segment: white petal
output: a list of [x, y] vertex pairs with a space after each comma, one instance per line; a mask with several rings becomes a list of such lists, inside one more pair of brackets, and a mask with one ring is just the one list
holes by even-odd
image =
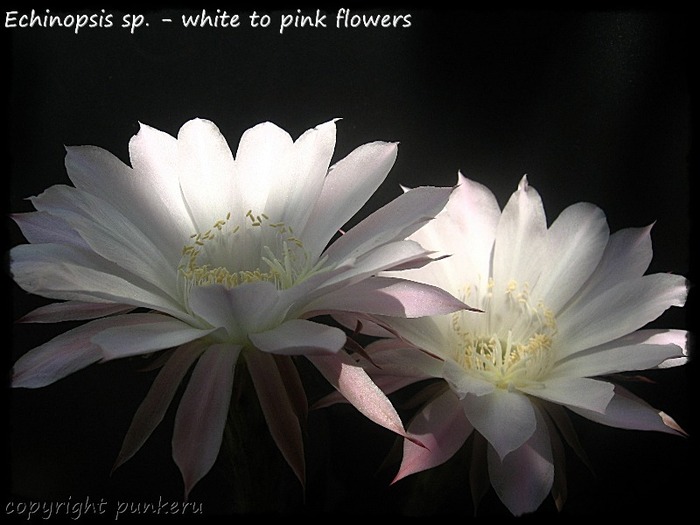
[[358, 282], [381, 271], [398, 267], [416, 261], [423, 261], [429, 253], [414, 241], [406, 240], [398, 240], [371, 249], [361, 257], [357, 259], [350, 269], [334, 278], [329, 279], [323, 286], [331, 286], [339, 284], [347, 285]]
[[462, 401], [462, 406], [467, 417], [474, 427], [491, 445], [501, 459], [511, 452], [519, 448], [531, 438], [536, 428], [536, 417], [535, 410], [530, 400], [524, 395], [517, 392], [511, 392], [497, 387], [492, 393], [480, 396], [468, 393]]
[[547, 231], [545, 263], [536, 287], [532, 289], [532, 295], [545, 301], [547, 307], [556, 313], [581, 287], [593, 272], [601, 259], [608, 240], [609, 231], [604, 213], [597, 207], [587, 203], [578, 203], [565, 209]]
[[406, 237], [415, 231], [428, 220], [435, 217], [446, 205], [453, 188], [420, 187], [406, 192], [370, 215], [339, 238], [326, 251], [330, 261], [342, 261], [348, 258], [357, 257], [381, 245]]
[[103, 302], [107, 301], [155, 309], [178, 317], [185, 316], [180, 305], [175, 303], [160, 290], [154, 288], [123, 269], [91, 252], [59, 245], [49, 244], [37, 245], [27, 244], [14, 247], [11, 251], [11, 271], [14, 279], [25, 291], [53, 299]]
[[184, 200], [178, 176], [178, 164], [177, 141], [173, 136], [141, 123], [139, 132], [130, 139], [129, 146], [130, 161], [134, 171], [134, 178], [139, 178], [134, 183], [139, 189], [134, 202], [135, 207], [152, 218], [154, 231], [158, 231], [155, 237], [166, 247], [174, 247], [178, 252], [172, 253], [166, 252], [167, 248], [162, 248], [169, 257], [178, 257], [184, 240], [188, 240], [188, 236], [195, 232], [196, 228], [191, 219]]
[[303, 233], [305, 242], [312, 253], [321, 253], [330, 239], [362, 208], [384, 180], [395, 162], [397, 154], [397, 143], [373, 142], [359, 147], [331, 167], [326, 177], [320, 194]]
[[567, 310], [566, 315], [561, 315], [558, 319], [558, 339], [567, 343], [561, 349], [559, 358], [607, 342], [630, 333], [653, 321], [671, 306], [683, 306], [687, 295], [687, 283], [684, 277], [670, 274], [654, 274], [644, 276], [638, 279], [624, 281], [593, 298], [586, 303]]
[[575, 308], [577, 303], [583, 303], [625, 280], [640, 278], [647, 269], [652, 259], [652, 246], [650, 233], [651, 227], [643, 228], [629, 228], [618, 231], [611, 235], [600, 262], [594, 273], [568, 308]]
[[180, 402], [175, 418], [172, 442], [173, 457], [182, 474], [185, 486], [185, 498], [192, 488], [212, 467], [219, 453], [231, 397], [235, 366], [241, 349], [237, 346], [225, 344], [218, 344], [212, 346], [199, 358]]
[[[291, 153], [291, 157], [287, 164], [287, 172], [284, 178], [280, 178], [273, 193], [269, 196], [265, 211], [281, 217], [282, 221], [297, 232], [303, 232], [314, 206], [322, 191], [323, 185], [334, 150], [336, 138], [336, 130], [335, 121], [330, 121], [307, 131], [295, 141]], [[282, 204], [281, 214], [277, 215], [275, 208]], [[321, 254], [322, 249], [310, 251], [315, 255]], [[301, 238], [305, 241], [304, 233]]]
[[117, 326], [103, 330], [94, 336], [91, 341], [102, 347], [104, 359], [114, 359], [134, 355], [150, 353], [154, 351], [175, 347], [203, 337], [211, 333], [213, 329], [202, 330], [173, 318], [158, 314], [142, 313], [144, 314], [130, 314], [124, 317], [129, 318], [129, 322], [124, 326]]
[[38, 210], [47, 210], [53, 215], [63, 218], [77, 231], [95, 253], [148, 282], [172, 296], [176, 295], [175, 289], [177, 265], [180, 259], [170, 259], [161, 252], [159, 243], [147, 237], [129, 218], [124, 216], [107, 202], [90, 194], [62, 186], [53, 186], [32, 201]]
[[[199, 234], [208, 231], [217, 221], [225, 219], [229, 212], [238, 211], [242, 208], [233, 208], [231, 193], [237, 191], [234, 170], [233, 156], [226, 141], [214, 123], [200, 119], [194, 119], [184, 124], [179, 131], [177, 145], [177, 166], [181, 188], [191, 217]], [[246, 193], [249, 188], [244, 186]]]
[[540, 384], [528, 387], [518, 387], [520, 391], [561, 405], [581, 407], [603, 413], [613, 395], [613, 385], [607, 382], [588, 378], [574, 377], [558, 377], [556, 378], [548, 378]]
[[324, 354], [338, 352], [344, 345], [347, 338], [344, 332], [337, 328], [301, 319], [294, 319], [285, 322], [269, 331], [252, 334], [249, 334], [249, 339], [259, 350], [273, 354], [292, 355]]
[[289, 163], [293, 157], [292, 152], [293, 142], [288, 133], [270, 122], [265, 122], [245, 131], [242, 136], [235, 156], [236, 182], [236, 187], [245, 190], [239, 205], [242, 210], [252, 209], [254, 214], [264, 213], [269, 198], [274, 202], [276, 188], [280, 180], [288, 176], [290, 168]]
[[[79, 190], [90, 194], [109, 204], [109, 206], [125, 217], [152, 242], [158, 244], [160, 250], [176, 263], [179, 259], [179, 253], [192, 228], [185, 212], [179, 190], [175, 196], [171, 196], [172, 186], [177, 184], [176, 172], [172, 170], [154, 173], [150, 171], [134, 171], [110, 153], [100, 148], [92, 146], [68, 147], [65, 162], [67, 172]], [[133, 137], [130, 146], [133, 155], [133, 144], [140, 141]], [[172, 154], [171, 149], [166, 147], [164, 154]], [[149, 134], [142, 128], [138, 135]], [[161, 182], [163, 178], [171, 179], [166, 182]], [[163, 192], [163, 185], [170, 191]]]
[[[541, 272], [547, 230], [546, 219], [541, 199], [535, 189], [529, 186], [524, 176], [516, 192], [512, 195], [504, 209], [497, 227], [493, 258], [493, 279], [500, 286], [504, 286], [513, 279], [521, 285], [527, 282], [532, 290]], [[496, 294], [491, 308], [498, 309], [497, 298], [501, 298], [503, 294]]]
[[664, 345], [647, 344], [611, 347], [607, 344], [577, 353], [567, 360], [557, 364], [550, 374], [550, 377], [572, 376], [583, 377], [589, 377], [635, 370], [644, 370], [657, 367], [666, 361], [685, 357], [683, 348], [674, 344]]
[[492, 485], [500, 499], [513, 515], [518, 516], [536, 511], [548, 495], [552, 487], [554, 479], [554, 463], [551, 444], [547, 425], [539, 411], [535, 410], [537, 427], [530, 438], [521, 446], [501, 459], [493, 447], [489, 447], [488, 454], [488, 470]]

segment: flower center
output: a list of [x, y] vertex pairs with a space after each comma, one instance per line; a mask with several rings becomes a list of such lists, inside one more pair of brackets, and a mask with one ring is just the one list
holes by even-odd
[[484, 315], [465, 312], [452, 313], [452, 326], [454, 335], [457, 361], [465, 370], [476, 373], [501, 388], [537, 385], [546, 375], [554, 363], [552, 347], [557, 332], [555, 316], [542, 302], [532, 305], [527, 284], [520, 286], [513, 280], [509, 281], [499, 298], [494, 297], [494, 282], [490, 279], [484, 291], [470, 285], [465, 288], [465, 300], [478, 303]]
[[218, 220], [208, 231], [191, 235], [192, 242], [183, 248], [179, 272], [188, 287], [218, 284], [230, 288], [246, 283], [265, 281], [274, 283], [278, 289], [286, 289], [323, 270], [325, 258], [314, 260], [304, 248], [303, 242], [295, 236], [291, 227], [282, 222], [271, 222], [266, 214], [254, 214], [250, 209], [237, 224], [231, 224], [231, 212], [224, 219]]

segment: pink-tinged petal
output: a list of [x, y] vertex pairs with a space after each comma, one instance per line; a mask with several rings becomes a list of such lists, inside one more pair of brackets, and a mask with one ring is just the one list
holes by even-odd
[[373, 213], [351, 229], [333, 243], [326, 252], [330, 261], [342, 261], [348, 258], [358, 257], [381, 245], [407, 237], [428, 221], [435, 217], [446, 205], [453, 188], [420, 187], [406, 192]]
[[438, 466], [450, 459], [461, 447], [473, 430], [462, 409], [459, 401], [452, 391], [447, 390], [423, 408], [414, 418], [409, 425], [408, 432], [419, 440], [424, 446], [419, 445], [405, 438], [403, 448], [403, 459], [399, 470], [392, 483], [412, 474]]
[[650, 274], [640, 278], [621, 282], [573, 310], [569, 310], [558, 317], [558, 337], [568, 342], [566, 346], [560, 350], [560, 358], [578, 351], [608, 342], [638, 330], [661, 315], [664, 311], [673, 306], [684, 306], [688, 291], [688, 281], [682, 276], [670, 274]]
[[465, 275], [488, 275], [491, 255], [496, 229], [501, 212], [493, 193], [486, 187], [468, 179], [459, 172], [457, 185], [445, 209], [433, 220], [411, 235], [410, 239], [417, 242], [427, 249], [450, 254], [447, 258], [419, 269], [403, 273], [398, 276], [443, 287], [448, 291], [456, 293], [463, 289]]
[[228, 412], [232, 390], [235, 366], [241, 350], [239, 346], [227, 344], [215, 344], [208, 348], [200, 357], [193, 371], [179, 405], [175, 418], [172, 442], [173, 458], [182, 473], [186, 497], [197, 482], [211, 469], [219, 453]]
[[329, 241], [362, 207], [374, 193], [386, 177], [397, 157], [397, 143], [373, 142], [359, 147], [331, 167], [325, 179], [321, 192], [304, 231], [304, 242], [309, 244], [310, 253], [320, 253]]
[[530, 400], [524, 394], [497, 388], [490, 394], [479, 396], [468, 393], [462, 401], [462, 407], [468, 419], [477, 431], [484, 436], [497, 453], [500, 458], [504, 458], [508, 454], [525, 444], [532, 436], [537, 427], [535, 410]]
[[[529, 186], [526, 177], [522, 177], [517, 191], [513, 194], [504, 208], [497, 229], [493, 257], [493, 278], [495, 282], [505, 284], [512, 280], [521, 283], [528, 283], [531, 287], [535, 285], [542, 269], [547, 230], [546, 218], [541, 198], [535, 189]], [[494, 299], [506, 300], [504, 294], [495, 294]], [[496, 309], [498, 305], [492, 304], [492, 309]]]
[[27, 241], [34, 244], [53, 243], [79, 247], [85, 249], [89, 247], [83, 238], [64, 220], [47, 212], [30, 212], [28, 213], [11, 214], [11, 218], [16, 222]]
[[533, 297], [546, 298], [547, 308], [557, 313], [580, 289], [596, 268], [602, 257], [609, 238], [609, 229], [605, 215], [601, 209], [591, 204], [582, 202], [567, 207], [552, 224], [546, 233], [545, 264], [536, 285], [531, 292]]
[[604, 412], [613, 395], [614, 386], [609, 382], [583, 377], [565, 377], [549, 378], [532, 386], [519, 386], [518, 389], [523, 392], [539, 398], [569, 407], [580, 407], [599, 412]]
[[301, 319], [294, 319], [285, 322], [269, 331], [252, 334], [248, 334], [250, 341], [261, 351], [274, 354], [287, 355], [311, 355], [333, 353], [338, 352], [345, 344], [347, 337], [343, 331], [337, 328]]
[[614, 386], [614, 396], [603, 413], [576, 407], [568, 407], [573, 411], [586, 418], [601, 424], [625, 429], [655, 431], [679, 435], [686, 434], [670, 416], [650, 406], [644, 401], [619, 385]]
[[126, 313], [134, 309], [134, 307], [129, 305], [110, 303], [96, 303], [73, 301], [68, 301], [61, 303], [52, 303], [38, 308], [21, 317], [17, 322], [22, 323], [51, 323], [69, 321], [87, 320], [119, 314]]
[[312, 310], [325, 311], [337, 310], [359, 312], [369, 314], [411, 318], [432, 315], [448, 314], [461, 309], [469, 309], [468, 306], [440, 288], [417, 282], [386, 277], [371, 277], [358, 283], [343, 288], [316, 301], [309, 306]]
[[95, 320], [68, 331], [31, 350], [18, 359], [13, 368], [12, 387], [35, 388], [43, 387], [83, 368], [101, 360], [103, 356], [100, 348], [91, 340], [95, 335], [114, 326], [124, 327], [138, 321], [137, 316], [131, 314]]
[[493, 447], [489, 447], [488, 456], [488, 467], [491, 483], [500, 499], [513, 515], [517, 516], [536, 511], [548, 495], [552, 487], [554, 479], [554, 464], [548, 428], [544, 419], [538, 410], [534, 410], [538, 426], [529, 439], [522, 445], [502, 458]]
[[303, 414], [297, 412], [297, 406], [290, 397], [286, 387], [285, 382], [274, 356], [253, 349], [244, 353], [247, 365], [265, 418], [273, 438], [279, 449], [301, 483], [305, 486], [305, 463], [302, 431], [300, 418]]
[[178, 346], [203, 337], [214, 331], [216, 329], [200, 329], [173, 318], [159, 314], [151, 313], [138, 313], [119, 317], [123, 324], [116, 323], [109, 328], [102, 330], [93, 336], [92, 341], [102, 348], [103, 358], [107, 360], [148, 353]]
[[328, 381], [335, 388], [357, 409], [372, 421], [387, 429], [396, 433], [401, 436], [406, 437], [406, 433], [400, 418], [398, 414], [388, 398], [371, 379], [364, 369], [357, 365], [349, 355], [344, 352], [340, 352], [330, 355], [311, 355], [307, 357]]
[[171, 353], [158, 374], [145, 398], [135, 413], [114, 466], [113, 471], [129, 459], [139, 450], [162, 420], [183, 379], [196, 359], [208, 348], [208, 344], [201, 341], [194, 341], [179, 347]]
[[[357, 364], [365, 369], [375, 384], [387, 395], [413, 383], [427, 379], [441, 377], [442, 371], [442, 361], [421, 351], [398, 339], [382, 339], [369, 344], [365, 349], [365, 354], [369, 355], [369, 360], [357, 354], [351, 356], [356, 360]], [[347, 402], [340, 392], [334, 391], [313, 404], [314, 409], [322, 408], [337, 403]]]

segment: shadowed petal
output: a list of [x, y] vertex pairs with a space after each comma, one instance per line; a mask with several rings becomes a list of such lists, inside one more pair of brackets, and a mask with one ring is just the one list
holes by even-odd
[[298, 404], [291, 398], [283, 377], [275, 359], [272, 355], [254, 349], [245, 353], [245, 358], [264, 416], [275, 442], [302, 485], [305, 485], [305, 464], [302, 431], [300, 417], [304, 415], [298, 412]]
[[93, 342], [103, 348], [103, 358], [112, 359], [141, 354], [174, 347], [201, 338], [214, 331], [216, 329], [199, 329], [176, 319], [159, 314], [144, 313], [142, 314], [130, 314], [122, 318], [129, 320], [122, 326], [114, 326], [101, 331], [93, 337]]
[[207, 343], [200, 341], [194, 341], [178, 347], [169, 357], [158, 374], [145, 398], [137, 410], [123, 442], [120, 452], [114, 466], [113, 471], [129, 459], [138, 451], [161, 421], [185, 375], [193, 363], [208, 347]]
[[17, 321], [19, 323], [48, 323], [94, 319], [128, 312], [135, 308], [129, 305], [110, 303], [97, 303], [73, 301], [59, 303], [52, 303], [38, 308], [26, 314]]
[[384, 277], [374, 277], [343, 288], [317, 300], [308, 307], [312, 310], [324, 311], [331, 310], [362, 312], [368, 314], [410, 318], [451, 313], [458, 310], [470, 308], [468, 306], [440, 288], [425, 284], [407, 280]]
[[473, 430], [462, 409], [459, 401], [452, 391], [448, 390], [423, 408], [414, 418], [409, 425], [408, 432], [419, 440], [425, 446], [420, 446], [409, 440], [404, 440], [403, 453], [403, 458], [399, 471], [392, 482], [392, 484], [407, 476], [439, 465], [450, 459], [464, 443]]
[[12, 214], [11, 217], [19, 227], [22, 233], [28, 242], [36, 244], [50, 243], [63, 244], [74, 246], [84, 249], [88, 248], [88, 245], [82, 237], [64, 220], [47, 212], [31, 212], [25, 213]]
[[536, 416], [534, 407], [526, 396], [517, 392], [511, 392], [497, 387], [492, 393], [480, 396], [469, 394], [462, 400], [462, 407], [467, 417], [476, 430], [485, 437], [501, 459], [521, 446], [534, 434], [536, 427]]
[[15, 364], [13, 370], [12, 387], [36, 388], [48, 385], [66, 376], [102, 359], [103, 355], [99, 346], [92, 341], [94, 336], [113, 327], [126, 327], [142, 321], [133, 314], [129, 314], [92, 321], [62, 334], [24, 354]]
[[174, 460], [182, 473], [185, 489], [185, 499], [194, 486], [212, 467], [219, 453], [231, 397], [235, 365], [242, 347], [228, 344], [215, 344], [208, 348], [198, 360], [179, 405], [175, 418], [172, 442]]
[[301, 319], [294, 319], [285, 322], [271, 330], [254, 334], [249, 334], [250, 341], [260, 350], [264, 352], [285, 355], [295, 355], [324, 354], [338, 352], [345, 344], [347, 337], [343, 331], [337, 328]]
[[493, 447], [489, 447], [488, 456], [488, 469], [492, 485], [501, 500], [513, 515], [517, 516], [537, 510], [551, 490], [554, 479], [554, 470], [553, 457], [547, 425], [539, 411], [535, 409], [535, 415], [537, 427], [531, 436], [525, 443], [501, 459]]
[[637, 430], [649, 430], [682, 435], [686, 434], [668, 415], [652, 407], [630, 392], [619, 385], [614, 385], [614, 395], [603, 414], [601, 413], [572, 406], [568, 408], [580, 415], [596, 422], [613, 427]]

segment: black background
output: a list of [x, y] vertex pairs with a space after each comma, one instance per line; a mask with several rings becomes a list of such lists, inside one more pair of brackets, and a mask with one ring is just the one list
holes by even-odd
[[[372, 6], [352, 13], [411, 14], [411, 28], [334, 28], [336, 8], [308, 5], [234, 7], [224, 3], [211, 7], [242, 15], [241, 27], [185, 29], [177, 22], [186, 9], [88, 7], [79, 12], [114, 14], [115, 27], [91, 29], [2, 28], [7, 94], [6, 204], [13, 213], [32, 209], [26, 199], [52, 184], [69, 182], [63, 167], [64, 145], [95, 144], [128, 161], [127, 142], [142, 122], [173, 134], [190, 117], [213, 119], [234, 149], [244, 129], [270, 119], [296, 136], [312, 126], [340, 116], [336, 158], [371, 140], [400, 141], [398, 160], [384, 184], [354, 221], [400, 194], [399, 185], [453, 185], [458, 170], [491, 188], [503, 205], [524, 173], [542, 196], [549, 220], [576, 201], [591, 201], [605, 210], [612, 230], [654, 223], [652, 272], [671, 272], [695, 278], [690, 246], [696, 244], [690, 213], [696, 161], [693, 151], [694, 80], [690, 12], [625, 8], [601, 10], [456, 10]], [[8, 424], [7, 501], [105, 498], [113, 508], [117, 501], [182, 500], [180, 474], [170, 457], [171, 413], [138, 455], [110, 476], [110, 470], [132, 416], [153, 377], [135, 372], [136, 363], [126, 361], [94, 366], [43, 389], [9, 391], [4, 416]], [[694, 461], [691, 365], [651, 375], [658, 383], [630, 385], [649, 402], [672, 415], [692, 436], [688, 438], [613, 429], [575, 418], [574, 422], [596, 473], [592, 474], [571, 454], [568, 460], [569, 498], [561, 516], [683, 516], [697, 495]], [[397, 463], [378, 468], [395, 439], [345, 407], [334, 407], [311, 414], [308, 441], [309, 480], [304, 502], [292, 476], [282, 467], [279, 476], [261, 465], [259, 476], [289, 481], [289, 493], [265, 510], [315, 513], [398, 514], [473, 514], [466, 475], [449, 478], [458, 461], [436, 470], [423, 492], [414, 478], [387, 488]], [[6, 369], [23, 353], [65, 330], [66, 326], [13, 325], [14, 320], [47, 301], [23, 293], [7, 277]], [[191, 500], [202, 503], [206, 515], [229, 513], [232, 489], [222, 462], [192, 491]], [[291, 28], [279, 34], [280, 12], [295, 13], [297, 8], [310, 15], [319, 7], [327, 16], [327, 28]], [[667, 312], [655, 325], [690, 329], [694, 306], [692, 292], [688, 307]], [[118, 26], [124, 13], [142, 13], [150, 24], [131, 34]], [[250, 29], [246, 20], [253, 9], [272, 16], [270, 28]], [[491, 492], [478, 515], [499, 516], [506, 512]], [[7, 248], [24, 241], [14, 225], [7, 221]], [[539, 513], [556, 513], [550, 497]], [[79, 9], [51, 9], [52, 13], [76, 13]], [[322, 388], [311, 375], [310, 390]]]

